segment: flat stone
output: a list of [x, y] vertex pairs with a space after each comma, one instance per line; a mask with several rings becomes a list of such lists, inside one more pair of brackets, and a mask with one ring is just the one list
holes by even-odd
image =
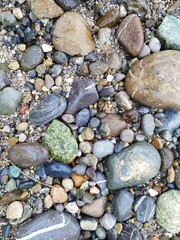
[[30, 111], [29, 115], [29, 119], [31, 123], [37, 126], [45, 125], [46, 124], [50, 122], [54, 119], [63, 114], [67, 106], [67, 102], [65, 98], [62, 96], [58, 94], [50, 94], [39, 104], [33, 109]]
[[123, 228], [120, 234], [119, 236], [118, 234], [118, 239], [121, 240], [143, 240], [143, 238], [138, 229], [134, 224], [130, 223], [126, 224], [123, 224]]
[[119, 153], [113, 154], [107, 159], [105, 163], [106, 167], [106, 173], [108, 185], [108, 188], [112, 190], [119, 189], [126, 187], [131, 187], [136, 185], [145, 183], [155, 176], [159, 171], [161, 162], [161, 158], [158, 152], [155, 147], [150, 144], [146, 142], [139, 142], [135, 143], [124, 149]]
[[109, 68], [107, 64], [103, 62], [99, 61], [100, 62], [96, 62], [90, 63], [89, 68], [90, 74], [94, 76], [104, 74], [106, 71], [107, 73], [108, 68]]
[[68, 11], [66, 10], [70, 10], [76, 7], [77, 5], [77, 0], [56, 0], [56, 2], [62, 9]]
[[23, 212], [23, 208], [22, 203], [18, 201], [15, 201], [11, 203], [7, 208], [6, 214], [6, 218], [11, 219], [16, 219], [21, 218]]
[[23, 191], [19, 190], [14, 190], [13, 192], [5, 193], [3, 195], [0, 199], [0, 206], [7, 204], [9, 204], [15, 201], [22, 201], [26, 200], [26, 196], [23, 196]]
[[180, 104], [179, 100], [180, 90], [180, 78], [179, 74], [180, 62], [180, 51], [168, 50], [166, 51], [161, 51], [157, 53], [152, 54], [139, 61], [135, 62], [130, 69], [126, 77], [125, 83], [125, 87], [128, 94], [133, 98], [144, 105], [152, 107], [161, 108], [172, 108], [176, 110], [180, 110]]
[[134, 14], [130, 14], [132, 15], [128, 15], [120, 24], [117, 30], [116, 35], [118, 40], [129, 54], [133, 56], [137, 56], [141, 51], [143, 47], [144, 41], [144, 36], [143, 29], [141, 25], [141, 22], [138, 16]]
[[120, 54], [119, 54], [115, 52], [110, 54], [109, 54], [107, 58], [107, 63], [109, 67], [110, 68], [116, 71], [119, 71], [122, 65], [122, 62]]
[[20, 143], [10, 147], [9, 151], [8, 152], [8, 157], [15, 165], [26, 168], [39, 165], [40, 164], [46, 161], [47, 161], [48, 156], [48, 152], [46, 148], [40, 144], [36, 142], [32, 143]]
[[166, 147], [163, 147], [159, 152], [161, 156], [161, 171], [167, 171], [172, 165], [175, 158], [174, 153], [171, 151], [172, 150]]
[[45, 170], [47, 175], [52, 177], [59, 178], [67, 178], [71, 176], [72, 175], [72, 171], [71, 167], [66, 164], [57, 162], [52, 162], [48, 164]]
[[86, 108], [83, 109], [79, 112], [78, 113], [76, 116], [76, 118], [75, 122], [78, 127], [84, 127], [89, 122], [90, 118], [90, 111]]
[[83, 17], [77, 13], [73, 12], [66, 12], [63, 16], [58, 19], [55, 23], [52, 30], [52, 38], [53, 46], [54, 44], [56, 50], [59, 50], [68, 54], [71, 56], [78, 55], [83, 56], [94, 50], [95, 47], [91, 34]]
[[102, 140], [95, 142], [92, 149], [93, 154], [98, 158], [102, 158], [107, 156], [113, 153], [114, 148], [114, 144], [111, 141], [107, 140]]
[[120, 19], [120, 14], [119, 10], [115, 8], [112, 8], [108, 10], [103, 16], [99, 17], [96, 23], [96, 25], [100, 28], [114, 28], [117, 24]]
[[49, 240], [49, 239], [53, 240], [60, 239], [58, 238], [63, 239], [67, 238], [69, 240], [78, 240], [79, 238], [80, 232], [80, 228], [78, 223], [75, 218], [71, 215], [67, 213], [64, 212], [60, 213], [55, 210], [50, 209], [44, 212], [34, 217], [34, 218], [18, 228], [16, 232], [16, 239], [19, 240], [23, 238], [32, 238], [33, 235], [33, 240]]
[[8, 78], [5, 72], [4, 71], [0, 71], [0, 90], [1, 90], [5, 87], [10, 86], [11, 82]]
[[94, 231], [96, 230], [98, 225], [97, 220], [91, 217], [83, 217], [80, 221], [80, 226], [82, 230], [89, 231]]

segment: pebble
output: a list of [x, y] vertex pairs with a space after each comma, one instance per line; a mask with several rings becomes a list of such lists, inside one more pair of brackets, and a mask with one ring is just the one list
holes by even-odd
[[16, 219], [21, 218], [23, 212], [23, 208], [22, 203], [18, 201], [16, 201], [12, 202], [7, 208], [6, 213], [6, 218], [9, 219]]
[[26, 122], [22, 122], [16, 125], [16, 130], [19, 131], [26, 131], [28, 129], [29, 125], [30, 124]]
[[78, 188], [85, 182], [89, 179], [86, 175], [82, 175], [77, 173], [73, 173], [71, 177], [73, 181], [75, 186]]
[[46, 180], [47, 176], [44, 164], [39, 164], [41, 165], [37, 165], [36, 168], [36, 173], [43, 181]]
[[2, 25], [6, 27], [15, 26], [17, 21], [16, 20], [15, 16], [9, 11], [3, 11], [5, 12], [1, 12], [0, 15], [0, 21], [2, 24]]
[[27, 137], [24, 133], [20, 133], [22, 134], [19, 134], [19, 138], [18, 139], [19, 143], [21, 143], [25, 142], [25, 141]]
[[80, 221], [80, 226], [82, 230], [89, 231], [95, 231], [97, 228], [98, 224], [95, 218], [89, 217], [83, 217]]
[[12, 61], [14, 62], [11, 62], [8, 66], [10, 69], [15, 71], [19, 69], [20, 66], [18, 62], [16, 61]]
[[75, 122], [78, 127], [84, 127], [89, 122], [90, 118], [90, 113], [88, 109], [86, 108], [83, 109], [79, 112], [77, 113], [76, 117]]
[[121, 141], [128, 142], [129, 143], [133, 142], [134, 138], [134, 132], [130, 129], [125, 129], [121, 131], [120, 136]]
[[10, 86], [11, 82], [7, 76], [5, 72], [1, 71], [0, 72], [0, 90], [1, 90], [5, 87], [6, 87]]
[[75, 121], [75, 117], [73, 115], [69, 114], [63, 114], [61, 118], [61, 119], [67, 123], [74, 123]]
[[101, 219], [100, 220], [101, 225], [107, 230], [109, 230], [113, 228], [116, 222], [116, 219], [113, 214], [109, 213], [105, 213]]
[[100, 239], [105, 239], [106, 237], [106, 233], [105, 229], [101, 226], [98, 226], [95, 232], [98, 238], [98, 239], [102, 240]]
[[89, 127], [93, 129], [99, 127], [100, 123], [100, 120], [98, 118], [94, 117], [92, 117], [89, 122]]
[[8, 237], [10, 232], [11, 226], [9, 223], [8, 225], [4, 226], [2, 226], [2, 233], [3, 237]]
[[95, 142], [92, 149], [93, 154], [98, 158], [102, 158], [107, 156], [113, 153], [114, 149], [114, 145], [111, 141], [107, 140], [102, 140]]
[[101, 28], [98, 33], [98, 39], [101, 44], [104, 44], [109, 42], [111, 35], [111, 29], [109, 28]]
[[61, 179], [70, 177], [72, 175], [72, 171], [71, 167], [66, 164], [58, 162], [53, 162], [49, 163], [45, 169], [47, 175], [53, 177], [57, 178], [61, 178]]
[[52, 75], [46, 74], [45, 77], [45, 85], [47, 89], [51, 89], [51, 88], [54, 84], [54, 79], [50, 76]]
[[151, 51], [149, 46], [147, 46], [144, 42], [143, 47], [138, 56], [138, 58], [143, 58], [149, 55]]
[[84, 141], [79, 144], [79, 149], [85, 154], [91, 153], [92, 147], [92, 143], [87, 141]]
[[38, 77], [35, 81], [34, 86], [35, 86], [35, 90], [38, 92], [42, 91], [44, 86], [45, 86], [45, 81], [43, 79], [39, 78]]
[[174, 156], [173, 152], [168, 148], [167, 147], [163, 147], [159, 152], [161, 157], [161, 171], [164, 172], [168, 170], [172, 165], [175, 157]]
[[46, 209], [50, 209], [52, 207], [53, 203], [51, 196], [49, 194], [47, 195], [46, 196], [44, 200], [44, 205]]
[[125, 239], [132, 240], [143, 240], [143, 238], [138, 229], [134, 224], [130, 223], [125, 224], [124, 222], [123, 227], [123, 228], [120, 234], [122, 240], [127, 240]]
[[11, 192], [16, 189], [16, 181], [12, 178], [6, 183], [5, 190], [7, 192]]
[[62, 185], [66, 192], [67, 192], [73, 189], [74, 185], [73, 181], [71, 180], [73, 179], [67, 178], [63, 178], [62, 183]]
[[94, 137], [94, 132], [91, 128], [87, 127], [82, 131], [81, 135], [80, 135], [83, 140], [92, 140]]
[[30, 189], [35, 185], [35, 181], [31, 179], [24, 181], [20, 183], [18, 187], [19, 187], [20, 190], [26, 190]]
[[152, 145], [156, 147], [157, 150], [158, 148], [158, 150], [163, 148], [163, 140], [162, 139], [157, 137], [158, 138], [154, 138], [151, 143]]
[[52, 198], [53, 203], [63, 203], [67, 201], [68, 200], [68, 196], [64, 189], [60, 186], [58, 185], [53, 185], [51, 189], [50, 194]]
[[54, 78], [58, 77], [61, 73], [63, 69], [62, 65], [56, 64], [55, 66], [54, 64], [51, 70], [51, 76]]
[[120, 54], [119, 54], [115, 52], [110, 54], [109, 54], [107, 58], [107, 63], [110, 69], [117, 71], [119, 71], [122, 65], [122, 62]]
[[0, 206], [7, 204], [9, 204], [15, 201], [22, 201], [26, 200], [27, 195], [25, 196], [21, 190], [14, 190], [13, 192], [5, 193], [3, 195], [0, 199]]
[[180, 168], [178, 168], [175, 173], [175, 183], [178, 189], [180, 189]]
[[149, 42], [149, 46], [150, 50], [154, 53], [155, 52], [159, 52], [161, 48], [161, 44], [158, 38], [154, 37], [152, 37]]
[[65, 0], [56, 0], [56, 2], [62, 9], [66, 11], [69, 10], [70, 10], [76, 7], [77, 5], [77, 0], [67, 0], [69, 1]]
[[145, 114], [144, 116], [143, 114], [141, 125], [143, 131], [146, 136], [152, 136], [154, 132], [155, 126], [154, 119], [153, 115], [149, 114]]
[[117, 240], [117, 232], [114, 228], [108, 231], [106, 237], [107, 235], [107, 240]]
[[79, 212], [79, 208], [76, 203], [77, 202], [69, 202], [66, 206], [65, 208], [67, 212], [72, 213], [70, 214], [75, 214]]
[[53, 55], [53, 58], [56, 64], [60, 64], [63, 65], [67, 63], [68, 63], [69, 59], [68, 55], [65, 53], [60, 51], [56, 51]]
[[9, 171], [10, 177], [15, 178], [19, 178], [19, 177], [21, 174], [20, 169], [18, 167], [14, 166], [10, 166], [9, 169]]
[[114, 8], [110, 8], [103, 16], [99, 17], [96, 23], [96, 25], [100, 28], [114, 28], [117, 24], [120, 18], [119, 11], [118, 9]]
[[90, 75], [94, 76], [103, 74], [108, 71], [108, 67], [109, 68], [107, 64], [105, 62], [99, 61], [98, 62], [94, 62], [90, 63], [89, 67]]

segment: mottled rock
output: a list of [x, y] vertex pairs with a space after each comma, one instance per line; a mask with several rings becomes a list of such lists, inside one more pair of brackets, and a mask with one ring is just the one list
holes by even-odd
[[120, 14], [118, 9], [114, 8], [112, 8], [108, 10], [103, 16], [99, 17], [96, 23], [96, 25], [100, 28], [112, 28], [116, 26], [120, 18]]
[[80, 226], [82, 230], [89, 231], [94, 231], [96, 230], [98, 225], [97, 220], [91, 217], [83, 217], [80, 222]]
[[52, 162], [48, 164], [45, 170], [47, 175], [52, 177], [59, 178], [66, 178], [71, 176], [72, 175], [72, 171], [71, 167], [66, 164], [62, 163], [54, 162]]
[[113, 153], [114, 148], [114, 144], [111, 141], [107, 140], [102, 140], [95, 142], [92, 149], [93, 154], [98, 158], [102, 158], [109, 155]]
[[26, 197], [28, 196], [23, 196], [23, 191], [19, 190], [14, 190], [13, 192], [5, 193], [3, 195], [0, 199], [0, 207], [1, 205], [10, 204], [11, 202], [18, 201], [22, 201], [26, 200]]
[[161, 171], [167, 171], [172, 165], [175, 157], [173, 152], [171, 151], [172, 150], [166, 147], [163, 147], [159, 152], [161, 156]]
[[115, 52], [110, 54], [109, 54], [107, 58], [107, 63], [109, 67], [110, 68], [116, 71], [119, 71], [122, 65], [121, 57], [120, 54], [119, 54]]
[[141, 17], [142, 18], [144, 18], [145, 15], [150, 6], [149, 7], [149, 2], [146, 0], [128, 0], [127, 3], [129, 13], [134, 13]]
[[1, 71], [0, 72], [0, 90], [1, 90], [5, 87], [10, 86], [11, 82], [8, 78], [5, 72]]
[[105, 63], [100, 61], [98, 62], [96, 62], [90, 63], [89, 68], [90, 74], [94, 76], [104, 74], [106, 71], [107, 73], [108, 67], [109, 66]]
[[5, 12], [1, 12], [0, 15], [0, 22], [4, 25], [2, 26], [6, 26], [7, 27], [16, 25], [16, 19], [14, 15], [9, 11], [3, 11]]
[[134, 224], [130, 223], [126, 224], [123, 224], [123, 229], [120, 234], [119, 236], [118, 234], [118, 240], [143, 240], [143, 238], [138, 229]]
[[118, 92], [115, 96], [115, 100], [118, 106], [118, 108], [125, 110], [129, 110], [132, 109], [132, 100], [131, 102], [130, 98], [126, 92], [127, 91], [122, 91]]

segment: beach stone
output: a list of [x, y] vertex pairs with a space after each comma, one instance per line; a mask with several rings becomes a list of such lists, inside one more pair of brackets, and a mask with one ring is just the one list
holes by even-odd
[[21, 60], [21, 67], [23, 71], [28, 71], [33, 69], [41, 63], [43, 59], [43, 53], [41, 47], [37, 45], [33, 45], [29, 47], [28, 47], [23, 54]]
[[22, 122], [17, 125], [16, 126], [16, 130], [19, 131], [26, 131], [28, 129], [29, 125], [30, 124], [26, 122]]
[[131, 223], [126, 223], [128, 224], [123, 224], [123, 228], [120, 234], [119, 236], [118, 234], [118, 240], [143, 240], [143, 238], [138, 229], [135, 225]]
[[155, 147], [150, 144], [146, 142], [137, 142], [124, 149], [119, 153], [110, 155], [105, 163], [108, 188], [112, 190], [120, 189], [126, 187], [131, 187], [136, 185], [145, 183], [155, 176], [159, 171], [161, 162], [161, 158], [158, 152]]
[[22, 182], [20, 182], [19, 186], [18, 186], [20, 190], [26, 190], [30, 189], [35, 185], [35, 181], [31, 179], [27, 180]]
[[98, 161], [97, 156], [96, 158], [93, 154], [89, 153], [89, 154], [84, 155], [86, 156], [81, 157], [78, 159], [79, 163], [89, 166], [90, 166], [96, 169]]
[[151, 51], [149, 47], [150, 46], [147, 46], [144, 42], [143, 47], [138, 56], [138, 58], [143, 58], [149, 55]]
[[1, 90], [5, 87], [6, 87], [10, 86], [11, 82], [8, 78], [5, 72], [1, 71], [0, 72], [0, 90]]
[[111, 29], [109, 28], [101, 28], [98, 32], [98, 39], [100, 43], [100, 44], [104, 44], [108, 42], [109, 42], [111, 35]]
[[78, 240], [79, 238], [80, 232], [80, 228], [78, 223], [75, 218], [71, 215], [67, 213], [64, 212], [60, 213], [55, 210], [51, 209], [51, 210], [44, 211], [43, 213], [37, 215], [29, 221], [22, 226], [19, 226], [16, 232], [16, 239], [27, 238], [33, 236], [33, 240], [49, 240], [49, 239], [53, 240], [60, 239], [58, 238], [63, 239], [67, 238], [69, 240]]
[[45, 81], [43, 79], [39, 78], [38, 77], [35, 81], [34, 86], [35, 86], [35, 90], [39, 92], [42, 91], [42, 90], [45, 85]]
[[180, 168], [178, 168], [175, 173], [175, 183], [178, 189], [180, 189]]
[[67, 103], [66, 98], [58, 94], [50, 94], [39, 104], [30, 111], [29, 115], [29, 119], [31, 123], [37, 126], [39, 126], [44, 125], [50, 122], [54, 119], [63, 114], [67, 106]]
[[161, 44], [158, 38], [154, 37], [152, 37], [149, 42], [149, 47], [152, 52], [159, 52], [161, 48]]
[[76, 116], [76, 118], [75, 122], [78, 127], [84, 127], [89, 122], [90, 118], [90, 111], [86, 108], [82, 109]]
[[[73, 12], [67, 12], [57, 20], [54, 25], [52, 31], [52, 41], [55, 48], [55, 49], [66, 53], [70, 55], [71, 56], [78, 55], [83, 56], [94, 50], [95, 46], [90, 32], [84, 19], [80, 14]], [[73, 27], [76, 26], [76, 28]]]
[[69, 10], [70, 10], [76, 7], [77, 5], [77, 0], [56, 0], [56, 2], [62, 9], [66, 11]]
[[119, 109], [128, 110], [132, 109], [132, 101], [131, 101], [129, 96], [128, 95], [125, 91], [122, 91], [118, 92], [115, 96], [115, 100], [117, 104]]
[[157, 31], [157, 37], [160, 41], [164, 49], [169, 49], [180, 50], [180, 20], [174, 16], [168, 15], [167, 14], [164, 18]]
[[116, 219], [113, 214], [109, 213], [105, 213], [101, 219], [100, 220], [101, 225], [107, 230], [109, 230], [113, 228], [116, 222]]
[[12, 178], [6, 183], [5, 190], [7, 192], [11, 192], [16, 189], [16, 181]]
[[23, 208], [22, 203], [18, 201], [15, 201], [11, 203], [7, 208], [6, 214], [6, 218], [11, 219], [16, 219], [21, 218], [23, 212]]
[[115, 52], [110, 54], [107, 56], [107, 63], [109, 67], [110, 68], [116, 71], [119, 71], [122, 65], [122, 62], [120, 54], [119, 54]]
[[9, 11], [3, 11], [5, 12], [1, 12], [0, 15], [0, 22], [1, 22], [3, 26], [7, 27], [16, 25], [16, 21], [17, 23], [15, 16]]
[[52, 162], [50, 163], [49, 163], [45, 169], [47, 175], [52, 177], [59, 178], [67, 178], [71, 176], [72, 175], [72, 171], [71, 167], [66, 164], [57, 162]]
[[149, 114], [144, 114], [146, 115], [143, 115], [141, 123], [141, 126], [143, 131], [146, 136], [152, 136], [154, 132], [155, 126], [154, 119], [153, 115]]
[[166, 192], [162, 194], [161, 194], [157, 201], [156, 214], [156, 218], [159, 224], [167, 231], [173, 233], [178, 233], [180, 230], [180, 217], [179, 219], [180, 210], [179, 206], [180, 202], [180, 191], [178, 190], [170, 190]]
[[73, 173], [71, 177], [74, 183], [75, 187], [79, 188], [81, 185], [89, 179], [86, 175], [82, 175], [77, 173]]
[[141, 51], [143, 47], [144, 41], [144, 36], [143, 29], [141, 25], [141, 22], [138, 16], [134, 14], [130, 14], [121, 22], [117, 30], [116, 35], [117, 38], [120, 43], [130, 55], [135, 56], [137, 56]]
[[25, 168], [36, 166], [46, 161], [47, 161], [48, 156], [48, 152], [46, 148], [40, 144], [36, 142], [32, 143], [19, 143], [13, 146], [11, 146], [8, 152], [8, 158], [16, 165]]
[[45, 85], [47, 89], [51, 89], [54, 84], [54, 80], [51, 76], [50, 74], [46, 74], [45, 77]]
[[128, 10], [130, 13], [134, 13], [138, 15], [142, 18], [144, 17], [146, 13], [149, 8], [149, 4], [147, 0], [128, 0], [127, 2]]
[[74, 185], [74, 184], [71, 178], [63, 178], [62, 182], [62, 186], [63, 186], [66, 192], [67, 192], [73, 189]]
[[91, 104], [93, 104], [97, 102], [99, 98], [99, 96], [95, 87], [94, 83], [92, 79], [81, 79], [83, 80], [74, 81], [72, 85], [72, 89], [69, 96], [68, 101], [68, 105], [66, 111], [66, 113], [73, 114], [71, 115], [76, 115], [77, 112], [84, 108], [86, 108]]
[[53, 185], [51, 189], [50, 195], [51, 195], [53, 203], [63, 203], [67, 201], [68, 200], [68, 196], [64, 189], [65, 188], [60, 187], [62, 186], [57, 185]]
[[161, 171], [163, 171], [163, 172], [168, 170], [172, 165], [175, 157], [173, 152], [171, 151], [172, 150], [166, 147], [164, 147], [160, 150], [159, 151], [161, 158]]
[[80, 226], [82, 230], [89, 231], [95, 231], [97, 228], [98, 224], [96, 219], [91, 217], [83, 217], [80, 221]]
[[18, 167], [14, 166], [10, 166], [9, 169], [9, 171], [10, 177], [15, 178], [19, 178], [19, 177], [21, 174], [20, 169]]
[[125, 83], [125, 87], [128, 94], [133, 98], [144, 105], [152, 107], [163, 108], [171, 108], [176, 110], [180, 110], [179, 98], [180, 90], [179, 83], [180, 83], [179, 79], [178, 70], [180, 66], [180, 51], [168, 50], [166, 51], [161, 51], [157, 53], [152, 54], [139, 61], [136, 61], [131, 67], [126, 77]]
[[52, 122], [47, 129], [43, 141], [43, 145], [47, 147], [52, 158], [53, 159], [67, 164], [73, 161], [77, 154], [78, 150], [78, 145], [76, 140], [67, 126], [61, 122], [57, 120], [53, 120]]
[[112, 201], [112, 204], [113, 212], [117, 220], [121, 222], [124, 221], [128, 220], [131, 216], [132, 215], [131, 213], [132, 205], [134, 201], [134, 197], [133, 194], [125, 190], [117, 191]]
[[120, 137], [121, 141], [128, 142], [129, 143], [133, 142], [134, 138], [134, 132], [130, 129], [123, 129], [120, 134]]
[[62, 65], [68, 63], [69, 59], [68, 55], [65, 53], [60, 51], [56, 51], [53, 55], [53, 58], [56, 64], [61, 64]]
[[109, 66], [105, 63], [100, 61], [96, 62], [94, 62], [90, 63], [89, 68], [90, 74], [94, 76], [104, 74], [106, 71], [107, 73], [108, 67]]
[[107, 140], [101, 140], [96, 142], [95, 142], [92, 149], [93, 155], [94, 155], [98, 158], [102, 158], [107, 156], [113, 153], [114, 148], [114, 144], [111, 141]]
[[15, 201], [22, 201], [26, 200], [27, 196], [23, 196], [23, 191], [19, 190], [15, 190], [13, 191], [8, 193], [4, 193], [2, 197], [0, 199], [0, 206], [4, 205], [9, 204]]
[[117, 24], [120, 19], [120, 13], [118, 9], [114, 8], [110, 8], [103, 16], [99, 17], [96, 23], [96, 25], [100, 28], [114, 28]]
[[14, 113], [18, 107], [21, 101], [22, 95], [20, 91], [16, 90], [15, 89], [10, 87], [7, 87], [0, 91], [0, 115], [9, 115]]

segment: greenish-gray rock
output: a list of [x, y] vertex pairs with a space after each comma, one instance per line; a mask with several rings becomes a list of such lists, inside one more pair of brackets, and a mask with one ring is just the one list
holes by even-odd
[[5, 87], [0, 93], [0, 115], [9, 115], [14, 113], [19, 105], [21, 100], [22, 95], [19, 91], [14, 89], [10, 87]]
[[12, 26], [16, 24], [16, 19], [13, 14], [9, 11], [4, 11], [6, 12], [1, 12], [0, 15], [0, 22], [5, 26]]
[[156, 210], [156, 218], [159, 224], [169, 232], [173, 233], [177, 233], [180, 232], [180, 206], [180, 191], [178, 190], [170, 190], [164, 193], [158, 198]]
[[7, 192], [11, 192], [16, 189], [16, 182], [12, 177], [7, 183], [5, 187], [5, 191]]
[[48, 149], [52, 158], [57, 161], [59, 161], [67, 164], [73, 161], [77, 154], [78, 149], [78, 145], [70, 130], [66, 125], [61, 122], [57, 120], [53, 120], [51, 124], [49, 126], [45, 134], [44, 138], [43, 143]]
[[139, 142], [135, 143], [121, 151], [121, 152], [116, 154], [112, 154], [106, 161], [105, 166], [106, 164], [106, 171], [108, 187], [109, 189], [114, 190], [146, 183], [148, 181], [158, 173], [160, 168], [161, 162], [161, 158], [158, 152], [155, 147], [150, 144], [146, 142]]
[[163, 21], [159, 27], [157, 32], [157, 36], [161, 43], [164, 49], [167, 49], [180, 50], [180, 19], [177, 19], [176, 17], [169, 15], [167, 15], [163, 20]]

